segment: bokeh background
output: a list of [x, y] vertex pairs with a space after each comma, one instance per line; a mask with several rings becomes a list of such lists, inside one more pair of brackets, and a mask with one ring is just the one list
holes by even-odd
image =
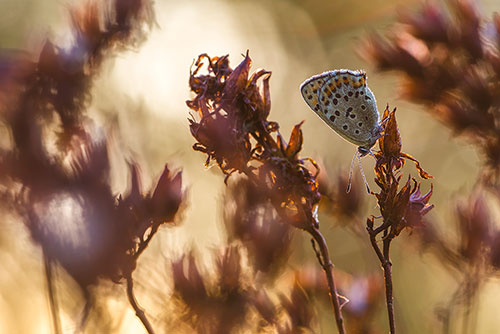
[[[397, 11], [418, 8], [420, 2], [411, 0], [333, 1], [308, 0], [244, 1], [178, 1], [158, 0], [155, 4], [157, 24], [139, 49], [121, 53], [106, 62], [93, 87], [93, 101], [87, 113], [102, 127], [109, 127], [115, 131], [111, 157], [113, 170], [112, 181], [116, 193], [125, 192], [128, 179], [124, 153], [140, 162], [145, 185], [153, 184], [166, 162], [175, 169], [182, 169], [188, 199], [175, 227], [163, 227], [140, 261], [136, 276], [141, 304], [158, 318], [166, 311], [158, 307], [158, 300], [169, 298], [169, 276], [166, 262], [192, 248], [206, 261], [210, 261], [210, 252], [226, 241], [222, 221], [225, 187], [220, 169], [203, 166], [206, 157], [192, 150], [194, 140], [189, 131], [187, 100], [191, 97], [188, 87], [189, 70], [195, 58], [202, 53], [217, 56], [228, 54], [233, 68], [241, 61], [246, 50], [250, 50], [254, 70], [260, 67], [272, 71], [271, 86], [272, 109], [269, 119], [278, 121], [286, 138], [294, 125], [303, 120], [304, 146], [301, 155], [316, 159], [329, 174], [348, 173], [355, 147], [338, 136], [310, 111], [303, 101], [298, 88], [301, 82], [312, 75], [333, 69], [364, 69], [368, 74], [368, 82], [377, 99], [379, 111], [387, 104], [398, 109], [398, 119], [405, 151], [419, 159], [425, 169], [433, 175], [434, 194], [431, 201], [436, 207], [431, 213], [441, 224], [437, 229], [447, 233], [452, 201], [460, 191], [469, 191], [476, 181], [481, 157], [477, 151], [417, 107], [401, 99], [398, 94], [398, 79], [390, 74], [380, 74], [363, 60], [361, 46], [369, 33], [386, 31], [394, 21]], [[31, 241], [26, 229], [5, 211], [0, 236], [0, 333], [52, 333], [40, 250]], [[435, 306], [446, 301], [458, 282], [428, 254], [419, 252], [412, 242], [412, 235], [404, 232], [393, 246], [393, 269], [397, 323], [401, 333], [438, 333], [439, 327], [435, 317]], [[1, 0], [0, 5], [0, 48], [5, 49], [21, 49], [37, 55], [47, 37], [63, 46], [72, 42], [68, 8], [80, 1]], [[323, 210], [320, 214], [321, 229], [325, 234], [337, 269], [355, 275], [382, 273], [368, 243]], [[100, 311], [115, 333], [140, 333], [144, 330], [121, 294], [109, 292], [100, 299]], [[500, 319], [495, 315], [500, 295], [500, 283], [493, 279], [482, 292], [477, 319], [477, 333], [498, 333]], [[82, 305], [73, 283], [61, 269], [57, 271], [63, 328], [71, 332]], [[289, 266], [293, 268], [305, 263], [315, 264], [308, 237], [296, 231]], [[333, 332], [334, 322], [327, 305], [318, 307], [319, 333]], [[498, 0], [484, 0], [477, 3], [486, 18], [500, 9]], [[374, 199], [363, 193], [367, 200], [364, 217], [378, 213]], [[364, 158], [362, 164], [369, 182], [373, 185], [372, 158]], [[386, 329], [386, 315], [382, 303], [376, 326], [382, 334]], [[365, 221], [361, 218], [352, 222], [362, 228]]]

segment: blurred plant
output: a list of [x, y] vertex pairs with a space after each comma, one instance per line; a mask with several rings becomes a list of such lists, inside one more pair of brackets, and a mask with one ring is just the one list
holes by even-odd
[[[381, 297], [383, 299], [383, 283], [378, 273], [371, 273], [367, 275], [352, 275], [337, 269], [336, 275], [342, 292], [349, 296], [349, 302], [343, 308], [343, 314], [346, 318], [346, 332], [353, 334], [368, 334], [381, 333], [377, 328], [377, 323], [375, 320], [379, 309]], [[293, 273], [293, 279], [301, 285], [308, 295], [313, 296], [319, 299], [326, 300], [325, 296], [328, 289], [327, 282], [324, 276], [316, 266], [305, 265], [301, 267]], [[364, 190], [365, 188], [360, 183], [360, 190]]]
[[[336, 218], [333, 223], [354, 232], [356, 236], [361, 237], [364, 242], [365, 232], [362, 224], [358, 223], [363, 221], [365, 212], [365, 200], [366, 188], [356, 174], [350, 181], [348, 176], [350, 172], [343, 170], [337, 171], [335, 176], [325, 171], [328, 168], [321, 168], [318, 178], [319, 188], [321, 195], [320, 210]], [[345, 191], [350, 186], [350, 192]]]
[[413, 13], [406, 11], [400, 14], [399, 22], [385, 39], [374, 33], [367, 41], [362, 53], [381, 70], [398, 70], [402, 75], [403, 82], [402, 93], [409, 100], [423, 105], [428, 112], [458, 134], [463, 133], [483, 152], [486, 158], [486, 178], [496, 182], [500, 174], [500, 100], [496, 97], [500, 95], [500, 15], [495, 15], [492, 21], [483, 23], [473, 0], [448, 0], [449, 12], [431, 2], [426, 2], [420, 11]]
[[[393, 302], [392, 265], [390, 258], [390, 250], [391, 242], [406, 228], [411, 229], [421, 225], [423, 216], [434, 207], [428, 202], [432, 194], [432, 186], [427, 194], [421, 196], [420, 185], [415, 179], [409, 177], [407, 181], [400, 187], [402, 176], [400, 172], [406, 159], [414, 161], [421, 177], [428, 180], [431, 176], [422, 169], [416, 159], [401, 151], [402, 144], [395, 116], [395, 109], [390, 113], [388, 106], [385, 110], [383, 119], [387, 119], [383, 126], [384, 134], [379, 140], [380, 151], [375, 153], [376, 164], [374, 169], [376, 177], [375, 182], [381, 190], [377, 193], [373, 193], [377, 200], [383, 222], [378, 226], [374, 228], [374, 217], [367, 219], [367, 229], [371, 243], [384, 270], [386, 297], [389, 320], [390, 334], [396, 333], [395, 326]], [[382, 235], [382, 248], [378, 245], [376, 239], [378, 235]]]
[[[191, 89], [196, 96], [186, 104], [198, 114], [190, 119], [190, 127], [192, 135], [197, 141], [192, 148], [208, 155], [206, 165], [213, 159], [226, 176], [226, 183], [229, 176], [235, 172], [243, 173], [256, 187], [265, 199], [272, 205], [283, 222], [306, 231], [311, 234], [315, 251], [328, 279], [329, 290], [339, 333], [345, 333], [341, 309], [344, 299], [337, 294], [333, 273], [333, 267], [325, 240], [320, 232], [316, 212], [320, 197], [316, 177], [304, 165], [306, 160], [315, 165], [314, 161], [308, 159], [300, 159], [298, 156], [303, 140], [300, 122], [293, 128], [289, 142], [285, 142], [279, 131], [279, 124], [267, 120], [271, 107], [269, 88], [270, 72], [261, 69], [249, 77], [250, 59], [247, 53], [243, 61], [233, 70], [229, 65], [228, 56], [211, 58], [205, 54], [199, 56], [194, 65], [189, 82]], [[262, 93], [258, 88], [257, 80], [264, 77]], [[197, 74], [206, 65], [208, 74]]]
[[272, 279], [281, 272], [289, 257], [293, 227], [280, 217], [269, 202], [264, 191], [245, 178], [240, 178], [229, 187], [225, 202], [225, 223], [228, 234], [228, 244], [239, 239], [248, 251], [253, 270], [264, 273], [263, 278]]
[[117, 197], [112, 192], [110, 184], [110, 164], [108, 158], [108, 145], [102, 130], [96, 128], [84, 113], [90, 102], [90, 89], [104, 59], [115, 52], [138, 46], [154, 21], [151, 2], [142, 0], [106, 1], [88, 1], [79, 9], [70, 10], [75, 36], [71, 47], [62, 50], [46, 40], [37, 61], [31, 61], [17, 53], [3, 52], [0, 65], [3, 74], [0, 83], [0, 97], [2, 120], [10, 128], [12, 147], [0, 152], [0, 173], [4, 203], [17, 212], [29, 230], [33, 239], [43, 250], [55, 332], [61, 334], [52, 275], [52, 263], [59, 263], [80, 286], [87, 300], [80, 328], [84, 327], [93, 303], [88, 287], [98, 283], [98, 279], [107, 279], [117, 283], [125, 279], [127, 286], [127, 296], [138, 317], [151, 334], [154, 330], [134, 297], [132, 274], [136, 267], [138, 258], [146, 248], [162, 223], [172, 222], [183, 198], [181, 173], [172, 174], [166, 166], [154, 189], [144, 195], [141, 189], [139, 170], [136, 162], [130, 161], [131, 187], [125, 195]]
[[425, 225], [418, 233], [423, 249], [432, 251], [439, 261], [449, 269], [452, 275], [458, 282], [457, 288], [449, 300], [443, 305], [436, 308], [436, 314], [443, 323], [443, 333], [452, 333], [452, 318], [458, 306], [464, 306], [462, 329], [463, 333], [475, 331], [475, 324], [470, 321], [471, 309], [478, 306], [478, 299], [481, 288], [490, 278], [498, 275], [499, 265], [499, 244], [500, 229], [496, 222], [496, 211], [500, 206], [499, 195], [478, 186], [472, 193], [458, 200], [454, 209], [455, 215], [454, 227], [457, 233], [456, 237], [447, 237], [435, 229], [435, 222]]
[[[351, 228], [356, 228], [349, 223], [360, 215], [363, 210], [364, 201], [363, 196], [366, 192], [361, 186], [361, 183], [359, 177], [355, 176], [351, 179], [351, 185], [349, 185], [349, 173], [343, 170], [337, 172], [333, 177], [322, 168], [318, 178], [319, 186], [319, 190], [321, 194], [321, 199], [324, 203], [323, 208], [334, 217], [342, 217], [341, 222], [344, 222], [343, 226]], [[349, 193], [345, 191], [348, 187], [350, 187]]]
[[176, 308], [182, 314], [181, 318], [191, 326], [197, 333], [206, 334], [242, 332], [249, 331], [259, 333], [267, 333], [286, 334], [312, 332], [316, 320], [314, 315], [313, 308], [306, 294], [297, 282], [293, 286], [289, 294], [282, 293], [278, 294], [279, 303], [274, 302], [264, 286], [257, 280], [251, 267], [246, 267], [242, 265], [245, 252], [245, 247], [233, 245], [224, 247], [216, 258], [215, 270], [200, 270], [196, 263], [193, 253], [183, 256], [172, 264], [174, 284], [174, 297], [178, 304]]
[[[174, 284], [174, 288], [178, 298], [188, 307], [188, 311], [185, 315], [187, 321], [192, 323], [197, 333], [205, 334], [212, 333], [229, 333], [243, 322], [249, 305], [251, 290], [251, 286], [247, 286], [248, 279], [244, 279], [241, 264], [241, 256], [239, 247], [229, 247], [217, 258], [215, 275], [201, 274], [195, 262], [193, 254], [182, 257], [172, 264]], [[214, 279], [210, 285], [209, 277]]]

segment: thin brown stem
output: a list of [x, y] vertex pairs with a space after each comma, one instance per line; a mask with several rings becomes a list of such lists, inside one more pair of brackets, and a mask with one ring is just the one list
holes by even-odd
[[390, 248], [390, 243], [392, 239], [388, 238], [383, 241], [384, 249], [384, 256], [385, 260], [382, 264], [384, 271], [384, 275], [386, 295], [386, 300], [389, 320], [390, 332], [392, 334], [396, 334], [395, 323], [394, 311], [393, 300], [393, 294], [392, 271], [392, 264], [390, 260], [389, 250]]
[[471, 333], [476, 332], [477, 330], [477, 326], [479, 310], [479, 293], [478, 291], [474, 291], [471, 297]]
[[450, 319], [451, 317], [450, 312], [451, 314], [450, 306], [442, 311], [443, 313], [441, 320], [443, 324], [443, 328], [442, 333], [445, 334], [450, 334]]
[[133, 288], [133, 280], [131, 274], [128, 274], [126, 278], [127, 284], [127, 295], [130, 303], [136, 313], [136, 315], [141, 321], [149, 334], [154, 334], [155, 332], [149, 321], [146, 316], [145, 312], [144, 311], [139, 305], [134, 295]]
[[141, 241], [135, 254], [134, 255], [135, 259], [137, 259], [148, 246], [153, 237], [156, 233], [158, 230], [160, 225], [155, 223], [152, 227], [150, 232], [146, 239]]
[[443, 316], [442, 320], [443, 324], [443, 334], [451, 334], [452, 332], [452, 322], [451, 320], [453, 316], [456, 312], [456, 308], [460, 303], [461, 293], [462, 295], [462, 290], [459, 284], [459, 286], [453, 294], [452, 296], [443, 309]]
[[[329, 255], [328, 247], [327, 246], [326, 241], [320, 231], [316, 227], [312, 227], [306, 230], [308, 231], [319, 246], [319, 253], [321, 256], [321, 261], [319, 255], [318, 258], [320, 264], [325, 272], [328, 284], [331, 303], [333, 307], [334, 312], [337, 326], [339, 334], [345, 334], [344, 322], [341, 311], [341, 306], [339, 300], [339, 296], [337, 292], [336, 285], [333, 272], [333, 265]], [[316, 254], [318, 254], [318, 250], [314, 247]]]
[[323, 268], [324, 265], [323, 260], [321, 254], [316, 245], [315, 239], [311, 238], [311, 243], [316, 256], [318, 261]]
[[466, 274], [461, 288], [463, 296], [463, 310], [462, 333], [471, 333], [475, 332], [477, 319], [478, 297], [478, 291], [480, 283], [478, 279], [481, 274], [474, 271]]
[[52, 270], [53, 268], [53, 264], [46, 254], [44, 254], [44, 266], [47, 285], [51, 316], [55, 334], [62, 334], [61, 326], [59, 318], [59, 310], [57, 302], [56, 293], [53, 278], [53, 274]]
[[85, 305], [82, 313], [82, 317], [80, 322], [80, 326], [76, 329], [75, 330], [74, 334], [80, 333], [84, 333], [85, 328], [87, 324], [91, 309], [92, 309], [94, 302], [93, 297], [90, 293], [88, 289], [89, 288], [85, 288], [83, 292], [84, 293]]
[[378, 257], [384, 271], [384, 276], [386, 297], [386, 301], [388, 313], [390, 332], [392, 334], [396, 333], [395, 325], [395, 321], [393, 301], [393, 294], [392, 271], [392, 264], [390, 260], [390, 244], [392, 240], [390, 237], [386, 237], [383, 241], [383, 252], [379, 247], [376, 240], [376, 233], [372, 227], [368, 226], [367, 229], [370, 237], [370, 241], [373, 248]]
[[380, 249], [377, 244], [376, 239], [376, 234], [374, 230], [372, 229], [373, 228], [367, 227], [367, 231], [368, 231], [370, 237], [370, 241], [373, 248], [380, 262], [383, 263], [384, 261], [384, 257]]

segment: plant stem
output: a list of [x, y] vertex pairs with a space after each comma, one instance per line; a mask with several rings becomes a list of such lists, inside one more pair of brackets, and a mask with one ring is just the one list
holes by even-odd
[[393, 302], [393, 294], [392, 271], [392, 264], [390, 261], [390, 244], [392, 240], [390, 237], [386, 237], [383, 241], [383, 253], [377, 244], [376, 239], [377, 234], [372, 227], [368, 226], [367, 230], [369, 234], [371, 244], [377, 255], [384, 271], [384, 276], [386, 296], [386, 301], [388, 313], [390, 332], [392, 334], [396, 334], [395, 323], [394, 311]]
[[52, 269], [53, 264], [49, 257], [44, 253], [43, 258], [44, 256], [44, 266], [47, 285], [51, 316], [55, 334], [62, 334], [59, 318], [58, 311], [58, 307], [55, 288], [53, 280], [53, 276]]
[[83, 293], [84, 293], [85, 305], [83, 310], [79, 328], [75, 329], [75, 334], [80, 333], [84, 333], [84, 330], [87, 324], [88, 319], [89, 315], [94, 303], [93, 298], [93, 297], [90, 293], [87, 287], [85, 287]]
[[[345, 334], [344, 322], [341, 311], [341, 307], [339, 301], [339, 296], [337, 292], [333, 271], [333, 265], [329, 255], [328, 247], [327, 246], [326, 241], [320, 231], [315, 227], [311, 227], [307, 230], [319, 246], [319, 254], [318, 259], [325, 273], [328, 282], [329, 292], [331, 303], [333, 307], [337, 326], [339, 334]], [[315, 249], [316, 253], [318, 251]]]
[[479, 311], [479, 291], [474, 291], [472, 292], [471, 301], [471, 332], [476, 332], [477, 328], [478, 317]]
[[384, 271], [384, 275], [386, 295], [386, 299], [388, 312], [390, 331], [391, 334], [396, 334], [395, 323], [394, 311], [393, 300], [393, 294], [392, 271], [392, 264], [390, 260], [389, 250], [390, 246], [391, 238], [387, 238], [383, 241], [384, 251], [384, 256], [385, 260], [382, 264]]
[[126, 275], [127, 287], [127, 295], [130, 303], [136, 313], [136, 315], [141, 321], [149, 334], [155, 334], [155, 333], [149, 321], [146, 316], [144, 311], [139, 305], [134, 295], [133, 288], [133, 280], [131, 274]]

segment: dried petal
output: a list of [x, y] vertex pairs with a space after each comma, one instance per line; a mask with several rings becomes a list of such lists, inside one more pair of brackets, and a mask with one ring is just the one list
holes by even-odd
[[158, 181], [155, 189], [152, 195], [150, 203], [150, 216], [155, 218], [158, 223], [164, 223], [162, 222], [172, 221], [173, 218], [178, 209], [183, 198], [182, 185], [182, 174], [180, 171], [172, 177], [171, 176], [167, 165], [166, 164], [164, 170]]
[[414, 181], [415, 184], [409, 199], [407, 210], [404, 216], [405, 226], [411, 228], [421, 225], [423, 220], [423, 216], [427, 214], [435, 206], [432, 204], [428, 204], [431, 196], [432, 196], [433, 188], [432, 183], [430, 189], [425, 195], [421, 195], [420, 188], [420, 183], [416, 184], [416, 181]]
[[388, 113], [388, 119], [384, 128], [384, 135], [379, 139], [379, 143], [381, 151], [385, 159], [388, 161], [400, 159], [399, 158], [401, 151], [402, 144], [400, 135], [395, 116], [396, 109], [389, 113], [387, 107], [384, 113], [384, 118]]
[[223, 98], [224, 103], [230, 104], [234, 103], [234, 99], [244, 90], [247, 85], [249, 70], [251, 65], [251, 61], [248, 50], [244, 59], [231, 73], [227, 79], [225, 86], [222, 92], [224, 99]]
[[286, 153], [287, 158], [291, 159], [295, 159], [297, 155], [300, 151], [302, 147], [303, 139], [302, 131], [300, 128], [304, 121], [303, 121], [296, 125], [295, 125], [292, 131], [288, 145], [286, 149]]

